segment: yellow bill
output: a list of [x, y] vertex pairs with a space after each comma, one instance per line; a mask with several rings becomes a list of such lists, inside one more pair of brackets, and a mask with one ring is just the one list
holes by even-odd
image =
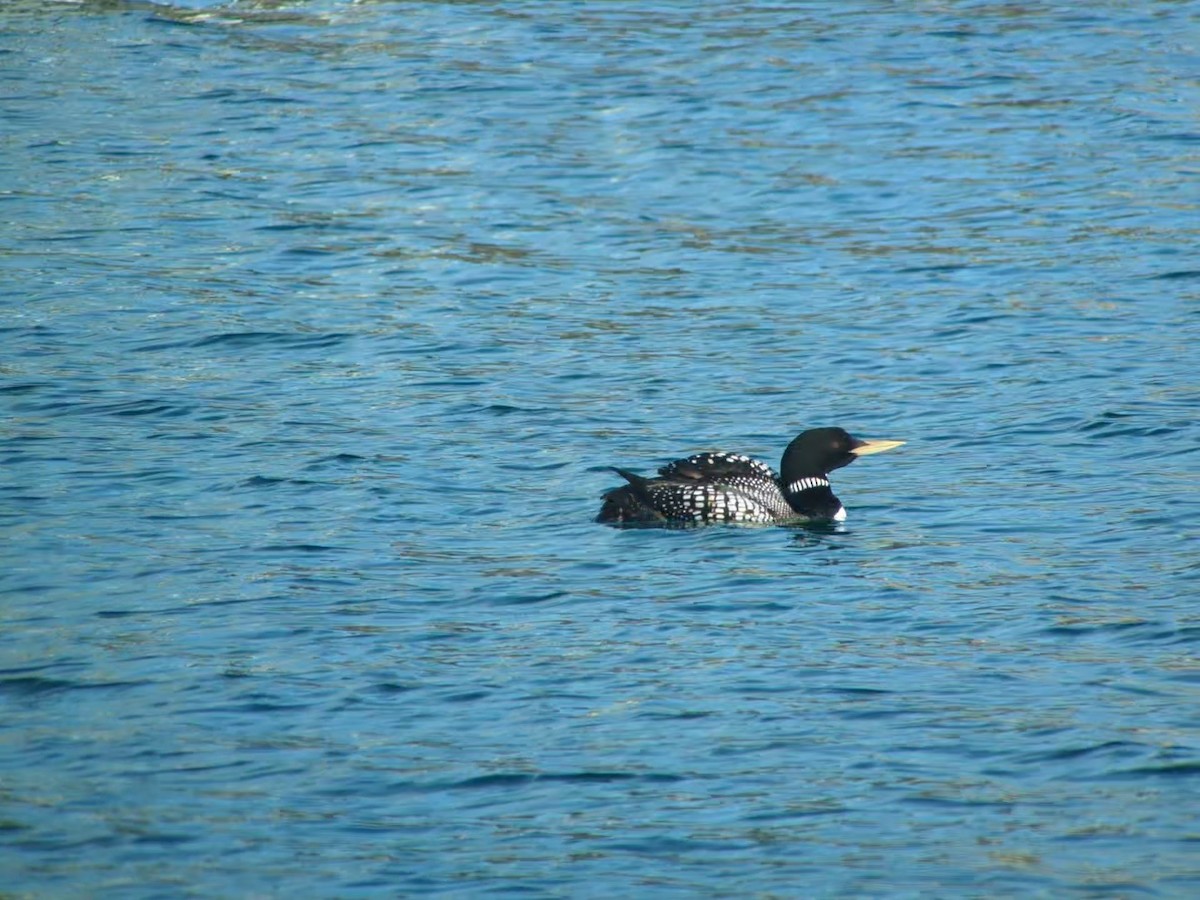
[[857, 456], [871, 455], [893, 449], [906, 443], [905, 441], [889, 440], [872, 440], [864, 441], [860, 446], [853, 448], [850, 452]]

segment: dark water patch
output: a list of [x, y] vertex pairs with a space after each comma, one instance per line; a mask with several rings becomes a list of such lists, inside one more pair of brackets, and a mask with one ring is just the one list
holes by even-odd
[[14, 394], [19, 395], [26, 394], [45, 389], [52, 389], [54, 385], [48, 382], [31, 382], [29, 383], [23, 383], [0, 385], [0, 394]]
[[1139, 417], [1139, 413], [1114, 410], [1108, 410], [1078, 425], [1079, 431], [1090, 432], [1114, 427], [1114, 423], [1127, 419]]
[[[785, 611], [793, 607], [789, 604], [776, 601], [762, 602], [747, 601], [722, 603], [716, 603], [708, 601], [687, 602], [686, 607], [694, 613], [704, 614], [718, 612], [768, 613]], [[732, 588], [759, 583], [757, 579], [743, 579], [733, 579], [727, 583]]]
[[937, 265], [915, 266], [906, 267], [898, 269], [897, 272], [901, 274], [942, 273], [948, 273], [957, 272], [971, 267], [965, 264], [939, 264]]
[[149, 682], [120, 681], [106, 682], [83, 682], [35, 676], [0, 678], [0, 693], [21, 697], [28, 697], [74, 691], [86, 691], [127, 688], [143, 686]]
[[[208, 336], [187, 342], [186, 346], [198, 348], [242, 349], [247, 348], [270, 347], [281, 349], [324, 349], [342, 344], [355, 336], [349, 333], [308, 334], [281, 332], [228, 332]], [[174, 345], [162, 345], [159, 349], [169, 349]]]
[[1189, 760], [1166, 764], [1141, 766], [1108, 773], [1103, 776], [1105, 780], [1138, 779], [1144, 778], [1181, 779], [1188, 779], [1200, 777], [1200, 760]]
[[978, 797], [967, 797], [959, 795], [946, 795], [933, 792], [924, 792], [901, 797], [901, 802], [910, 805], [937, 807], [952, 809], [961, 808], [967, 809], [980, 808], [1012, 809], [1016, 805], [1014, 801], [1009, 799], [993, 799]]
[[199, 836], [180, 833], [160, 833], [140, 834], [132, 838], [135, 844], [169, 847], [188, 844], [199, 840]]
[[1123, 741], [1108, 741], [1088, 746], [1065, 747], [1026, 754], [1018, 757], [1018, 761], [1025, 764], [1047, 763], [1080, 760], [1099, 755], [1104, 757], [1123, 758], [1143, 755], [1148, 749], [1145, 745]]
[[304, 543], [286, 543], [282, 544], [267, 544], [253, 548], [257, 552], [281, 553], [294, 552], [306, 554], [328, 553], [341, 551], [347, 549], [338, 546]]
[[1123, 683], [1115, 683], [1110, 681], [1100, 680], [1095, 682], [1088, 682], [1089, 686], [1093, 684], [1111, 690], [1139, 697], [1165, 697], [1170, 696], [1167, 692], [1139, 685]]
[[313, 246], [301, 246], [288, 248], [284, 253], [291, 256], [308, 257], [321, 257], [330, 255], [334, 255], [346, 252], [349, 248], [342, 246]]
[[143, 615], [145, 611], [139, 610], [125, 610], [107, 609], [97, 611], [95, 614], [97, 618], [106, 619], [118, 619]]
[[193, 514], [156, 512], [144, 514], [141, 519], [147, 522], [181, 523], [196, 522], [194, 523], [226, 520], [237, 517], [235, 512], [210, 512]]
[[1200, 268], [1193, 270], [1180, 270], [1162, 273], [1155, 275], [1149, 277], [1153, 280], [1179, 280], [1200, 278]]
[[497, 772], [455, 780], [423, 781], [400, 781], [392, 783], [383, 788], [384, 792], [391, 795], [397, 794], [488, 791], [496, 789], [521, 789], [541, 784], [552, 785], [561, 783], [570, 785], [615, 784], [632, 782], [657, 783], [671, 783], [684, 780], [676, 776], [609, 771], [584, 771], [575, 772]]
[[[23, 404], [21, 412], [57, 413], [71, 415], [87, 415], [110, 416], [118, 418], [137, 418], [141, 417], [171, 419], [193, 415], [198, 410], [194, 404], [184, 404], [159, 398], [145, 398], [114, 401], [110, 402], [82, 401], [72, 398]], [[93, 392], [99, 397], [105, 396], [100, 392]]]
[[612, 851], [655, 857], [673, 858], [698, 853], [728, 854], [741, 852], [753, 844], [748, 838], [739, 836], [722, 841], [696, 838], [691, 839], [662, 835], [638, 841], [620, 840], [605, 843], [606, 848]]
[[[963, 28], [959, 29], [944, 29], [927, 31], [927, 34], [932, 37], [954, 39], [978, 39], [984, 36], [977, 30], [970, 28]], [[989, 82], [997, 79], [987, 78]]]
[[321, 458], [310, 463], [305, 466], [305, 470], [319, 470], [331, 466], [353, 465], [358, 463], [369, 462], [368, 458], [351, 453], [343, 452]]
[[310, 487], [326, 485], [326, 482], [304, 479], [255, 475], [245, 479], [237, 484], [236, 488], [270, 489], [282, 486], [289, 486]]
[[1154, 627], [1154, 623], [1142, 619], [1132, 618], [1127, 620], [1100, 622], [1084, 619], [1072, 621], [1062, 621], [1056, 625], [1041, 629], [1040, 633], [1048, 636], [1077, 638], [1112, 635], [1127, 636], [1132, 632], [1136, 632], [1138, 637], [1145, 637], [1144, 629]]
[[0, 668], [0, 677], [12, 675], [25, 675], [29, 673], [44, 671], [50, 669], [59, 669], [64, 667], [85, 668], [87, 663], [79, 660], [60, 660], [52, 663], [44, 663], [6, 668]]
[[485, 406], [476, 408], [474, 411], [482, 412], [497, 416], [505, 416], [515, 414], [532, 414], [545, 415], [545, 410], [534, 410], [506, 404], [492, 404]]
[[[1154, 644], [1177, 645], [1187, 645], [1200, 643], [1200, 626], [1183, 626], [1181, 627], [1160, 628], [1147, 632], [1140, 632], [1135, 636], [1138, 641]], [[1146, 623], [1153, 626], [1158, 623]]]
[[489, 604], [504, 606], [521, 606], [547, 603], [572, 596], [565, 590], [556, 590], [540, 592], [499, 592], [486, 589], [480, 592]]
[[1083, 430], [1095, 433], [1097, 437], [1107, 438], [1140, 437], [1152, 438], [1168, 436], [1190, 429], [1177, 425], [1148, 425], [1140, 427], [1120, 427], [1110, 424], [1099, 424]]
[[[265, 699], [246, 699], [219, 705], [190, 708], [190, 712], [196, 715], [242, 713], [254, 715], [263, 714], [280, 714], [305, 711], [312, 708], [312, 704], [302, 703], [288, 703]], [[236, 762], [193, 768], [198, 771], [245, 766], [245, 762]], [[225, 676], [237, 682], [236, 676]]]
[[835, 801], [826, 801], [816, 800], [805, 803], [792, 805], [787, 808], [776, 811], [747, 815], [744, 820], [748, 822], [759, 822], [786, 821], [794, 819], [804, 819], [834, 815], [841, 815], [851, 812], [852, 808]]
[[1147, 136], [1143, 139], [1151, 141], [1174, 142], [1189, 144], [1194, 143], [1200, 143], [1200, 132], [1178, 132], [1167, 134], [1155, 134]]
[[452, 789], [462, 789], [469, 790], [499, 787], [514, 787], [525, 786], [539, 781], [546, 782], [562, 781], [569, 783], [607, 783], [641, 779], [644, 777], [632, 773], [616, 772], [579, 772], [574, 773], [498, 773], [466, 779], [447, 786]]
[[668, 720], [684, 721], [707, 718], [715, 714], [713, 711], [693, 710], [661, 711], [650, 710], [638, 714], [638, 718], [644, 718]]
[[[370, 227], [365, 224], [333, 216], [322, 215], [295, 221], [275, 223], [268, 225], [260, 226], [255, 230], [267, 232], [317, 231], [371, 231]], [[325, 252], [330, 248], [292, 247], [287, 250], [288, 253]], [[335, 182], [335, 178], [306, 182], [306, 187]]]
[[447, 694], [441, 698], [448, 703], [471, 703], [487, 699], [492, 692], [483, 690], [470, 691]]
[[371, 690], [384, 695], [394, 695], [407, 693], [421, 689], [416, 685], [411, 685], [394, 682], [380, 682], [372, 685]]

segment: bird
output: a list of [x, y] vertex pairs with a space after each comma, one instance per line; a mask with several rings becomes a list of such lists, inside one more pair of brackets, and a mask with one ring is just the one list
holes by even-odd
[[838, 426], [807, 429], [791, 441], [783, 453], [778, 474], [767, 464], [743, 454], [724, 452], [703, 452], [669, 463], [658, 470], [659, 477], [647, 478], [621, 468], [612, 467], [627, 483], [606, 492], [596, 522], [614, 524], [661, 525], [702, 525], [722, 523], [774, 524], [845, 521], [846, 510], [831, 489], [828, 473], [863, 457], [903, 446], [904, 440], [858, 440]]

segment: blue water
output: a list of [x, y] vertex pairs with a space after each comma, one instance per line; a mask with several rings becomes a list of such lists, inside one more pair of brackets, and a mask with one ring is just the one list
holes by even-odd
[[[0, 20], [0, 897], [452, 896], [894, 896], [1193, 897], [1200, 893], [1200, 346], [1198, 6], [1189, 3], [835, 4], [260, 2], [7, 2]], [[616, 530], [591, 522], [616, 464], [642, 472], [702, 448], [748, 451], [773, 463], [796, 432], [820, 424], [909, 443], [834, 474], [850, 517], [843, 527]]]

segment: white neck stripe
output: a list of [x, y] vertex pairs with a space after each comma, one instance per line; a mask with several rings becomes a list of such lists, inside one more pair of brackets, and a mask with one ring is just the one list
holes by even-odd
[[830, 487], [830, 482], [825, 478], [817, 476], [803, 478], [793, 482], [788, 485], [787, 489], [789, 493], [798, 493], [812, 488], [821, 487]]

